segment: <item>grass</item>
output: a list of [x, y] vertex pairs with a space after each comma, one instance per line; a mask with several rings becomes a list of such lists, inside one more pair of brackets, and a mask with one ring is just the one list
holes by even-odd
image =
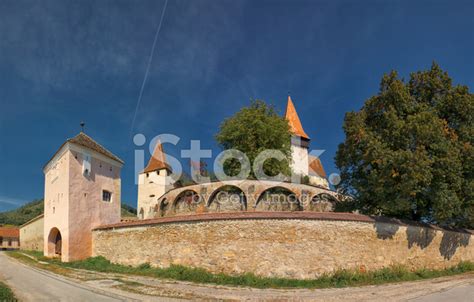
[[[316, 279], [295, 279], [262, 277], [249, 273], [240, 275], [214, 274], [199, 268], [192, 268], [179, 265], [172, 265], [167, 268], [155, 268], [146, 263], [136, 267], [122, 265], [112, 263], [104, 257], [94, 257], [79, 261], [64, 263], [57, 259], [51, 259], [43, 257], [41, 253], [35, 252], [27, 252], [28, 254], [37, 258], [38, 260], [47, 262], [51, 265], [67, 268], [83, 269], [88, 270], [109, 273], [131, 274], [136, 275], [170, 279], [200, 283], [208, 283], [221, 285], [244, 286], [258, 288], [321, 288], [374, 285], [393, 282], [412, 281], [454, 275], [469, 272], [474, 272], [474, 263], [470, 262], [461, 262], [457, 265], [452, 267], [440, 270], [423, 269], [411, 271], [402, 266], [394, 266], [374, 271], [365, 272], [361, 272], [353, 270], [340, 270], [332, 274], [326, 274]], [[17, 252], [8, 252], [15, 257], [24, 256]]]
[[5, 284], [1, 282], [0, 283], [0, 301], [17, 301], [11, 289]]

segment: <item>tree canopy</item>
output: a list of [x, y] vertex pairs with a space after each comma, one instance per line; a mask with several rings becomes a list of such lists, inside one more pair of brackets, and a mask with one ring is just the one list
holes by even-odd
[[378, 94], [368, 99], [360, 111], [346, 113], [343, 129], [347, 138], [339, 146], [336, 156], [336, 164], [341, 172], [341, 180], [340, 189], [352, 194], [355, 198], [354, 207], [363, 213], [384, 215], [423, 221], [449, 226], [474, 227], [474, 125], [474, 97], [465, 86], [452, 84], [452, 79], [434, 62], [430, 70], [412, 73], [408, 81], [401, 79], [395, 71], [383, 76]]
[[[215, 138], [222, 148], [227, 149], [236, 149], [241, 151], [246, 154], [252, 164], [258, 154], [262, 151], [270, 149], [280, 150], [286, 158], [286, 160], [269, 159], [264, 164], [263, 169], [266, 174], [270, 176], [274, 176], [279, 174], [290, 175], [290, 169], [289, 165], [291, 153], [290, 145], [291, 141], [290, 129], [287, 120], [278, 114], [273, 106], [268, 105], [263, 101], [257, 100], [252, 102], [250, 106], [243, 108], [233, 116], [223, 121]], [[235, 175], [239, 173], [240, 169], [240, 165], [238, 161], [234, 160], [227, 160], [224, 164], [224, 170], [227, 175]], [[250, 177], [255, 177], [252, 170]]]

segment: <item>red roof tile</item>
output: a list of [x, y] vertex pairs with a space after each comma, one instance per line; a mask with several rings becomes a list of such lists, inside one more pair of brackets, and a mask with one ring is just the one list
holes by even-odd
[[46, 164], [43, 168], [44, 170], [48, 164], [58, 153], [62, 149], [65, 144], [70, 143], [76, 144], [87, 148], [99, 153], [120, 163], [124, 165], [124, 161], [123, 161], [111, 152], [95, 141], [90, 137], [83, 132], [81, 132], [74, 137], [67, 139], [58, 149]]
[[159, 170], [164, 169], [171, 171], [171, 167], [166, 163], [166, 159], [161, 142], [159, 140], [155, 146], [155, 150], [146, 167], [143, 171], [143, 173], [145, 173]]
[[97, 152], [123, 164], [124, 162], [119, 158], [95, 141], [90, 137], [83, 132], [80, 132], [79, 134], [72, 138], [67, 140], [67, 142], [68, 142], [83, 146]]
[[321, 177], [326, 178], [326, 173], [321, 162], [319, 158], [314, 156], [309, 155], [308, 157], [309, 167], [309, 174], [312, 175], [317, 175]]
[[287, 106], [285, 116], [286, 120], [287, 119], [290, 126], [290, 129], [294, 135], [299, 136], [306, 139], [310, 139], [308, 135], [305, 132], [302, 126], [302, 125], [290, 96], [288, 96]]
[[19, 236], [19, 230], [18, 228], [8, 227], [0, 227], [0, 237], [9, 238], [18, 238]]

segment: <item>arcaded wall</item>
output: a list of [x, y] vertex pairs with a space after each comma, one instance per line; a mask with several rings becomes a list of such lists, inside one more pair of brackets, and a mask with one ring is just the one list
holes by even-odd
[[454, 265], [463, 260], [474, 261], [474, 245], [471, 232], [456, 232], [443, 230], [428, 226], [410, 225], [396, 221], [343, 213], [310, 213], [255, 212], [247, 213], [207, 214], [182, 217], [171, 217], [112, 225], [93, 230], [93, 256], [105, 256], [113, 262], [129, 265], [148, 263], [154, 266], [165, 267], [174, 264], [203, 268], [216, 273], [222, 272], [232, 274], [251, 272], [261, 276], [273, 276], [293, 278], [311, 278], [342, 268], [364, 270], [375, 270], [395, 264], [400, 264], [412, 269], [421, 268], [442, 268]]
[[43, 251], [44, 247], [44, 216], [40, 215], [20, 227], [19, 233], [20, 235], [20, 249], [26, 250], [30, 250]]

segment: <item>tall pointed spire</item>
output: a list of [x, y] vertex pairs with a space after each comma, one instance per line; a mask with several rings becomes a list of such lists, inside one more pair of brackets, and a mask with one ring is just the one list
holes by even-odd
[[171, 167], [166, 163], [166, 158], [162, 145], [160, 141], [157, 141], [153, 154], [148, 163], [148, 164], [142, 173], [146, 173], [164, 169], [171, 171]]
[[286, 110], [285, 117], [289, 123], [291, 132], [295, 135], [309, 140], [310, 139], [308, 135], [305, 132], [303, 128], [300, 120], [297, 113], [294, 105], [290, 96], [289, 94], [288, 97]]

